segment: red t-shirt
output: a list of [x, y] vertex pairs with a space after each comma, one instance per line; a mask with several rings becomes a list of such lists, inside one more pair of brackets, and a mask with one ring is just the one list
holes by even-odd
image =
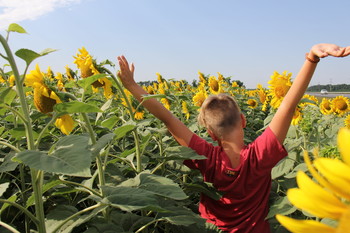
[[263, 233], [270, 232], [269, 224], [265, 219], [269, 210], [268, 203], [271, 185], [271, 169], [283, 158], [288, 154], [284, 147], [279, 142], [269, 126], [256, 140], [243, 148], [240, 155], [240, 163], [236, 168], [232, 168], [229, 158], [220, 146], [215, 146], [194, 134], [190, 142], [189, 146], [199, 154], [207, 157], [207, 159], [201, 160], [187, 160], [183, 163], [190, 168], [195, 169], [199, 169], [203, 175], [204, 181], [213, 183], [214, 187], [225, 194], [217, 201], [203, 194], [202, 193], [199, 208], [201, 216], [225, 231], [231, 232], [250, 232]]

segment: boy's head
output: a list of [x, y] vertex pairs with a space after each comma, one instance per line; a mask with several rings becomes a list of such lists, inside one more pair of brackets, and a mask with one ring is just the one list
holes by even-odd
[[219, 94], [217, 95], [213, 95], [208, 97], [202, 104], [198, 118], [199, 123], [214, 133], [217, 138], [222, 138], [227, 132], [232, 131], [232, 128], [237, 126], [237, 124], [241, 122], [241, 112], [239, 107], [235, 99], [229, 95], [223, 94]]

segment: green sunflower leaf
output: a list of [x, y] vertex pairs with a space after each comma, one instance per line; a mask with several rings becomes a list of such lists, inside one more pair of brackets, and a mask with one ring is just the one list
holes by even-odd
[[38, 53], [28, 49], [23, 48], [18, 50], [15, 53], [15, 55], [22, 59], [26, 62], [26, 63], [28, 67], [31, 63], [31, 62], [35, 60], [35, 59], [48, 54], [57, 50], [52, 49], [46, 49], [44, 50], [40, 53]]
[[99, 108], [96, 106], [89, 104], [88, 104], [81, 102], [76, 101], [72, 101], [70, 102], [60, 103], [55, 105], [54, 107], [54, 111], [59, 112], [71, 114], [72, 113], [86, 113], [97, 112], [101, 112], [100, 108]]
[[16, 96], [17, 95], [16, 92], [13, 87], [6, 87], [8, 88], [2, 87], [4, 88], [0, 88], [0, 103], [4, 103], [8, 105], [10, 105], [11, 104], [13, 100]]
[[95, 74], [97, 75], [93, 75], [89, 77], [82, 79], [77, 82], [79, 86], [85, 89], [86, 89], [91, 86], [91, 84], [98, 80], [99, 79], [106, 77], [106, 74]]
[[167, 96], [163, 94], [156, 94], [152, 95], [143, 95], [142, 98], [143, 101], [154, 98], [167, 98]]
[[130, 132], [136, 128], [138, 126], [131, 124], [126, 124], [122, 126], [117, 128], [114, 132], [114, 133], [116, 136], [116, 140], [121, 138], [123, 137]]
[[10, 24], [7, 30], [9, 32], [25, 33], [27, 33], [25, 29], [21, 26], [15, 23], [11, 23], [13, 24]]
[[88, 146], [89, 137], [84, 136], [74, 135], [70, 135], [64, 137], [57, 142], [54, 149], [52, 153], [48, 154], [42, 151], [29, 150], [18, 153], [14, 158], [15, 161], [20, 161], [32, 168], [48, 172], [74, 176], [87, 177], [91, 177], [90, 169], [92, 153]]

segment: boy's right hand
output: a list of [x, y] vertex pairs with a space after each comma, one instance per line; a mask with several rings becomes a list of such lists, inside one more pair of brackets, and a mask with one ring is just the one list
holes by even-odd
[[134, 69], [135, 71], [134, 65], [132, 62], [129, 66], [129, 64], [126, 58], [122, 55], [117, 57], [120, 68], [120, 69], [117, 74], [124, 86], [127, 88], [136, 83], [134, 79]]

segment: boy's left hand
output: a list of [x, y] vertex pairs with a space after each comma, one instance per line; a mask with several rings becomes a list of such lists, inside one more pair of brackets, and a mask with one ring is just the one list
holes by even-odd
[[311, 56], [322, 58], [329, 56], [340, 57], [344, 57], [349, 55], [350, 53], [350, 46], [346, 47], [341, 47], [334, 44], [317, 44], [312, 47], [310, 53]]

